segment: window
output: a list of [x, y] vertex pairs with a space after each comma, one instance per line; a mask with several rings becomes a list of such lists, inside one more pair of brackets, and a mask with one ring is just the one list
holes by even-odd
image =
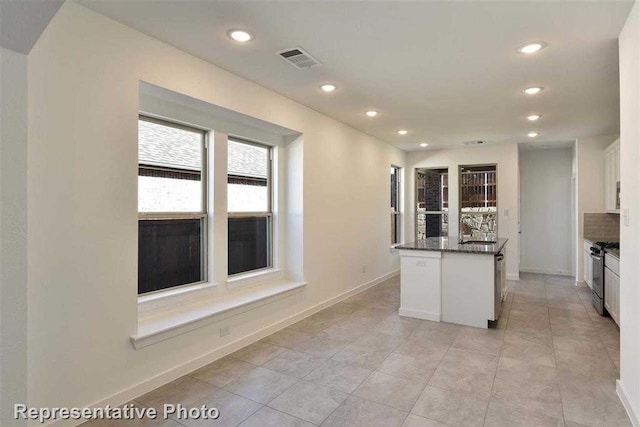
[[391, 202], [391, 245], [401, 243], [401, 220], [400, 197], [401, 188], [400, 181], [400, 168], [395, 166], [391, 166], [390, 172], [391, 188], [391, 192], [390, 196]]
[[228, 210], [229, 214], [228, 223], [228, 274], [231, 275], [272, 267], [272, 202], [271, 179], [271, 147], [230, 137], [228, 143]]
[[206, 133], [200, 130], [142, 116], [138, 120], [138, 209], [139, 213], [138, 260], [138, 293], [143, 294], [173, 287], [206, 281], [206, 237], [207, 221], [206, 178]]
[[462, 235], [474, 238], [495, 240], [497, 236], [497, 177], [495, 164], [485, 166], [460, 166], [460, 230]]
[[448, 169], [416, 169], [416, 222], [415, 227], [417, 240], [432, 237], [440, 237], [448, 235]]

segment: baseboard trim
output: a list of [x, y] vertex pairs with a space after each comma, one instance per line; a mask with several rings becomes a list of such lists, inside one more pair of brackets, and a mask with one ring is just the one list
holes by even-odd
[[528, 273], [547, 274], [552, 275], [571, 276], [569, 277], [574, 276], [574, 274], [570, 272], [566, 271], [559, 271], [542, 269], [524, 268], [520, 267], [520, 272]]
[[626, 411], [633, 426], [636, 427], [640, 426], [639, 418], [635, 413], [631, 404], [629, 400], [626, 392], [621, 380], [617, 379], [616, 382], [616, 390], [619, 397]]
[[409, 317], [416, 318], [433, 321], [440, 322], [440, 313], [435, 313], [419, 310], [403, 308], [401, 307], [399, 310], [399, 315]]
[[[130, 401], [139, 396], [155, 389], [238, 350], [280, 330], [285, 328], [328, 307], [360, 293], [387, 280], [399, 275], [401, 270], [397, 269], [324, 301], [298, 313], [230, 343], [163, 372], [146, 380], [133, 385], [104, 399], [95, 402], [86, 406], [94, 408], [109, 406], [116, 407]], [[39, 425], [62, 427], [74, 426], [87, 420], [55, 420], [48, 423]]]
[[518, 281], [520, 280], [519, 273], [517, 274], [507, 274], [506, 276], [507, 280]]

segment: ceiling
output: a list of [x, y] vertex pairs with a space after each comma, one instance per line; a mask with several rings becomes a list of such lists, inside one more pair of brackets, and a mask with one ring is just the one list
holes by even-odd
[[[429, 149], [460, 147], [462, 141], [481, 139], [489, 144], [526, 142], [530, 131], [540, 132], [536, 140], [553, 145], [586, 136], [617, 133], [619, 128], [619, 102], [617, 37], [631, 8], [633, 1], [511, 1], [497, 2], [289, 1], [275, 2], [166, 0], [161, 2], [98, 0], [75, 0], [89, 8], [284, 95], [405, 150], [423, 150], [418, 144], [427, 141]], [[274, 53], [299, 45], [323, 64], [310, 69], [297, 70]], [[255, 40], [242, 45], [227, 38], [228, 29], [247, 29], [255, 35]], [[516, 50], [531, 41], [545, 41], [548, 47], [527, 57]], [[522, 88], [539, 85], [546, 88], [536, 96], [523, 95]], [[319, 90], [320, 83], [334, 82], [339, 88], [329, 95]], [[534, 113], [543, 115], [537, 123], [529, 123], [524, 117]], [[381, 113], [373, 119], [363, 114], [369, 108]], [[402, 137], [395, 132], [404, 128], [410, 132]]]
[[28, 54], [50, 21], [64, 2], [64, 0], [0, 0], [0, 46], [24, 54]]

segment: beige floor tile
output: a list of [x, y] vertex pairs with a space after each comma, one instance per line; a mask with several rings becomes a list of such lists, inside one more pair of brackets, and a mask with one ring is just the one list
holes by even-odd
[[427, 386], [418, 400], [411, 412], [414, 414], [452, 426], [466, 427], [483, 426], [488, 401], [479, 400], [464, 394], [438, 388], [437, 387]]
[[314, 369], [321, 365], [326, 359], [316, 356], [292, 350], [287, 350], [287, 351], [264, 364], [263, 367], [271, 370], [292, 376], [297, 378], [301, 378], [307, 375]]
[[429, 381], [430, 385], [466, 394], [480, 400], [488, 400], [490, 395], [498, 360], [498, 356], [451, 349], [445, 356]]
[[347, 341], [341, 341], [321, 336], [315, 336], [309, 340], [292, 346], [292, 349], [298, 351], [324, 358], [330, 358], [338, 352], [346, 347], [350, 343]]
[[498, 368], [491, 395], [491, 400], [520, 410], [536, 412], [553, 418], [562, 419], [562, 402], [558, 383], [557, 372], [555, 368], [507, 359], [502, 359]]
[[571, 374], [583, 377], [587, 379], [594, 379], [609, 380], [613, 382], [619, 378], [619, 370], [608, 355], [598, 356], [583, 354], [556, 352], [556, 361], [559, 374]]
[[298, 381], [296, 378], [260, 367], [258, 367], [234, 382], [224, 387], [227, 390], [257, 402], [265, 404], [283, 392]]
[[351, 393], [371, 374], [372, 370], [363, 368], [359, 366], [345, 363], [330, 359], [318, 367], [304, 378], [305, 381], [312, 382], [331, 388], [337, 389], [347, 393]]
[[185, 376], [178, 379], [152, 391], [136, 398], [136, 401], [147, 407], [152, 407], [161, 412], [164, 404], [181, 404], [186, 406], [217, 390], [217, 388], [206, 382], [187, 376]]
[[370, 401], [351, 396], [337, 408], [321, 426], [342, 427], [401, 427], [408, 413]]
[[421, 321], [417, 319], [405, 318], [400, 317], [398, 318], [393, 318], [387, 317], [386, 319], [376, 325], [373, 331], [390, 335], [407, 337], [418, 327]]
[[360, 337], [368, 332], [366, 328], [350, 326], [340, 322], [323, 330], [320, 335], [334, 340], [352, 342], [356, 340]]
[[545, 281], [545, 275], [543, 274], [536, 273], [520, 272], [520, 281], [527, 281], [531, 282], [544, 283]]
[[265, 406], [239, 425], [241, 427], [312, 427], [315, 425], [308, 422]]
[[227, 356], [201, 368], [191, 373], [190, 376], [214, 385], [218, 387], [222, 387], [236, 380], [243, 375], [256, 368], [256, 365]]
[[420, 345], [430, 345], [434, 344], [449, 345], [454, 341], [460, 331], [460, 328], [451, 328], [435, 326], [426, 327], [420, 326], [409, 335], [406, 339]]
[[504, 330], [473, 328], [463, 328], [456, 337], [451, 346], [451, 348], [468, 351], [486, 353], [499, 356], [502, 350], [503, 342]]
[[436, 353], [426, 353], [425, 357], [416, 357], [395, 353], [389, 355], [378, 368], [378, 371], [395, 377], [426, 382], [430, 379], [447, 350], [447, 348], [443, 348]]
[[507, 325], [507, 330], [540, 334], [544, 334], [551, 335], [551, 326], [548, 317], [536, 318], [529, 318], [518, 315], [513, 316], [516, 310], [512, 310], [509, 317]]
[[355, 344], [353, 344], [346, 347], [331, 358], [336, 361], [359, 366], [371, 370], [376, 370], [391, 352], [391, 350], [382, 351]]
[[286, 328], [263, 339], [262, 342], [280, 347], [291, 348], [296, 345], [307, 341], [313, 337], [313, 335], [308, 333], [302, 332], [290, 328]]
[[409, 414], [403, 423], [402, 427], [446, 427], [446, 425], [433, 420], [428, 419], [414, 414]]
[[262, 407], [262, 405], [253, 401], [223, 390], [218, 390], [215, 392], [189, 406], [192, 407], [202, 407], [203, 405], [209, 408], [217, 408], [219, 411], [219, 418], [214, 420], [206, 419], [182, 419], [176, 418], [180, 423], [188, 427], [219, 426], [232, 427], [236, 426], [248, 418]]
[[231, 354], [230, 357], [257, 365], [261, 365], [278, 356], [286, 351], [287, 349], [258, 341]]
[[[138, 418], [123, 420], [102, 419], [98, 418], [85, 422], [80, 426], [87, 427], [180, 427], [181, 425], [175, 421], [170, 419], [164, 419], [162, 413], [159, 413], [155, 419], [151, 418]], [[134, 401], [125, 403], [125, 405], [132, 405], [137, 408], [144, 408], [144, 405]]]
[[414, 341], [410, 339], [407, 339], [393, 351], [393, 353], [411, 357], [422, 360], [429, 363], [429, 366], [437, 367], [440, 362], [450, 347], [450, 344], [434, 343], [431, 344], [427, 343]]
[[382, 333], [376, 332], [370, 332], [360, 337], [354, 344], [361, 346], [368, 347], [375, 350], [382, 351], [393, 351], [397, 346], [401, 344], [404, 340], [401, 336], [390, 335]]
[[598, 356], [607, 358], [608, 354], [604, 345], [600, 339], [587, 339], [578, 337], [560, 336], [553, 336], [554, 347], [557, 352], [568, 353], [572, 353], [581, 355]]
[[555, 361], [552, 337], [550, 335], [511, 331], [507, 331], [505, 334], [502, 356], [504, 358], [508, 358], [525, 362], [538, 364], [546, 366], [555, 366]]
[[562, 396], [563, 408], [565, 420], [589, 426], [630, 426], [631, 424], [616, 392], [614, 381], [594, 381], [580, 376], [564, 374], [559, 377]]
[[378, 372], [373, 372], [358, 388], [353, 395], [361, 398], [383, 404], [404, 411], [410, 411], [426, 385], [426, 381], [412, 380], [398, 378], [393, 376]]
[[322, 386], [318, 384], [301, 381], [290, 388], [272, 401], [268, 406], [296, 417], [315, 424], [320, 424], [348, 397], [347, 393], [334, 389]]
[[564, 427], [563, 419], [550, 417], [543, 414], [525, 410], [519, 407], [514, 407], [496, 402], [490, 399], [484, 426], [487, 427]]

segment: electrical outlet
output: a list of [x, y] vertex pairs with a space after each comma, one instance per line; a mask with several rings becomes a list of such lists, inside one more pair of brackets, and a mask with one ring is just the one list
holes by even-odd
[[416, 262], [416, 266], [419, 267], [426, 267], [427, 263], [426, 260], [417, 260]]
[[228, 326], [223, 326], [225, 327], [221, 327], [219, 331], [220, 335], [220, 337], [222, 337], [226, 336], [230, 334], [230, 327]]

